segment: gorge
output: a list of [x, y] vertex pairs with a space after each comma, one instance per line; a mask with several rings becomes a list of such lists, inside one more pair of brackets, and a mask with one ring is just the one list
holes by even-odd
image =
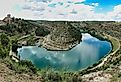
[[20, 59], [23, 60], [28, 60], [32, 62], [36, 67], [41, 68], [49, 67], [57, 70], [66, 70], [70, 71], [71, 69], [71, 71], [78, 70], [85, 68], [97, 62], [103, 57], [109, 53], [110, 53], [110, 52], [112, 48], [111, 43], [107, 41], [102, 41], [94, 37], [87, 33], [83, 33], [82, 36], [82, 42], [81, 42], [70, 50], [64, 51], [49, 51], [43, 47], [31, 46], [22, 46], [22, 48], [18, 48], [18, 55], [20, 55]]

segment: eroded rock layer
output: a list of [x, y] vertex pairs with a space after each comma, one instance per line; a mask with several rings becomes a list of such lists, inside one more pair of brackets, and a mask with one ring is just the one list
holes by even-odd
[[82, 35], [81, 37], [81, 35], [80, 31], [73, 27], [66, 24], [62, 26], [57, 25], [59, 26], [58, 27], [53, 29], [53, 30], [50, 34], [45, 37], [44, 36], [44, 41], [42, 42], [42, 46], [49, 50], [68, 50], [72, 48], [78, 44], [80, 43]]

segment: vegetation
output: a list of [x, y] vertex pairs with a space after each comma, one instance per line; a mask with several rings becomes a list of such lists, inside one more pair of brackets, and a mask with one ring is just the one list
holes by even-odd
[[5, 58], [8, 54], [8, 50], [6, 49], [4, 49], [4, 47], [0, 45], [0, 58]]
[[33, 37], [30, 37], [27, 41], [27, 45], [35, 45], [35, 42]]
[[39, 27], [35, 30], [36, 36], [45, 36], [49, 34], [51, 32], [46, 28], [48, 27], [42, 26], [40, 27]]
[[12, 40], [12, 51], [17, 53], [17, 50], [19, 46], [18, 45], [17, 40]]
[[6, 34], [1, 34], [0, 38], [1, 44], [3, 47], [9, 47], [10, 40]]
[[[86, 74], [88, 74], [94, 72], [102, 71], [106, 73], [110, 73], [112, 76], [112, 82], [117, 81], [117, 82], [121, 80], [121, 73], [119, 68], [121, 65], [121, 48], [113, 55], [106, 61], [104, 65], [100, 67], [93, 70], [91, 69], [93, 68], [99, 64], [102, 60], [98, 63], [96, 64], [94, 64], [86, 69], [78, 72], [72, 72], [56, 71], [52, 69], [37, 69], [32, 63], [32, 62], [24, 60], [19, 61], [18, 63], [13, 60], [11, 56], [9, 56], [10, 47], [12, 46], [12, 51], [14, 52], [18, 52], [16, 51], [19, 46], [18, 45], [18, 37], [26, 35], [30, 35], [31, 36], [27, 37], [27, 39], [24, 38], [27, 42], [28, 45], [33, 45], [35, 42], [35, 37], [33, 36], [39, 36], [43, 37], [49, 34], [53, 29], [58, 27], [58, 26], [62, 27], [66, 24], [71, 26], [70, 30], [71, 28], [81, 30], [84, 32], [88, 32], [92, 35], [98, 37], [99, 39], [103, 39], [101, 37], [105, 35], [103, 33], [110, 35], [121, 40], [121, 33], [120, 35], [121, 29], [121, 23], [113, 22], [115, 21], [109, 22], [97, 22], [99, 21], [91, 22], [84, 21], [82, 22], [63, 22], [65, 21], [57, 22], [39, 21], [29, 21], [20, 19], [16, 19], [14, 23], [10, 24], [5, 24], [7, 25], [0, 26], [1, 33], [0, 38], [0, 62], [4, 63], [8, 69], [12, 70], [17, 74], [27, 74], [32, 76], [34, 74], [41, 77], [43, 80], [43, 82], [83, 82], [82, 76]], [[115, 40], [111, 41], [114, 43], [113, 51], [114, 51], [118, 48], [116, 47], [119, 46]], [[30, 34], [34, 33], [35, 31], [35, 35], [31, 35]], [[71, 36], [74, 37], [75, 37], [75, 35]], [[58, 35], [60, 34], [56, 34], [54, 35]], [[20, 41], [24, 40], [23, 39], [21, 40]], [[45, 25], [47, 26], [42, 26]], [[72, 31], [74, 32], [73, 29]]]
[[10, 40], [6, 34], [1, 34], [0, 37], [0, 56], [1, 58], [5, 58], [7, 55], [8, 57], [9, 51], [10, 46], [9, 48], [10, 45]]
[[7, 24], [0, 26], [0, 30], [1, 30], [7, 34], [11, 36], [14, 36], [16, 34], [22, 34], [20, 33], [24, 34], [28, 34], [35, 30], [35, 26], [27, 21], [25, 20], [19, 19], [15, 19], [15, 22], [11, 23], [12, 24]]
[[[1, 34], [0, 37], [0, 58], [4, 59], [2, 61], [6, 64], [9, 69], [13, 70], [18, 73], [31, 73], [36, 74], [37, 72], [37, 71], [33, 64], [29, 61], [25, 61], [23, 60], [18, 63], [17, 63], [10, 58], [12, 56], [9, 56], [10, 47], [11, 45], [10, 46], [10, 41], [9, 37], [5, 34]], [[15, 53], [18, 47], [17, 44], [17, 42], [12, 40], [12, 47], [14, 48], [12, 48]]]

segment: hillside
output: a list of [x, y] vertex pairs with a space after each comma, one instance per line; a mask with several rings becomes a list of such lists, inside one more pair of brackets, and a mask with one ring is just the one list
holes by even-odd
[[[121, 22], [113, 22], [115, 21], [109, 22], [90, 21], [76, 22], [68, 22], [62, 21], [58, 22], [46, 21], [36, 21], [20, 19], [17, 18], [16, 21], [12, 21], [11, 23], [7, 23], [3, 21], [1, 22], [3, 22], [0, 26], [0, 35], [1, 33], [0, 40], [0, 81], [3, 82], [91, 82], [89, 81], [96, 82], [120, 82], [121, 80], [121, 30]], [[107, 39], [112, 42], [113, 48], [112, 52], [111, 50], [112, 55], [108, 57], [108, 58], [104, 63], [104, 64], [99, 67], [95, 68], [97, 66], [102, 62], [104, 61], [103, 59], [95, 64], [83, 70], [82, 70], [75, 72], [65, 72], [54, 71], [50, 68], [44, 69], [37, 69], [31, 62], [27, 61], [20, 61], [18, 57], [18, 62], [15, 62], [15, 60], [16, 56], [13, 55], [9, 56], [9, 51], [13, 50], [12, 51], [12, 52], [17, 53], [17, 48], [22, 46], [23, 45], [35, 45], [35, 42], [46, 42], [48, 35], [50, 36], [52, 42], [51, 43], [53, 48], [53, 44], [57, 44], [57, 46], [54, 46], [54, 48], [58, 46], [60, 47], [72, 43], [76, 40], [78, 44], [80, 40], [81, 36], [79, 33], [79, 31], [83, 32], [87, 32], [94, 36], [104, 40]], [[42, 44], [40, 43], [40, 45], [44, 45]], [[106, 37], [108, 38], [103, 38]]]

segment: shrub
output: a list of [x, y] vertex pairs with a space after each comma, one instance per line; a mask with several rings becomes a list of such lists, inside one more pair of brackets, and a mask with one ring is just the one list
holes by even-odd
[[43, 27], [38, 27], [35, 32], [37, 36], [45, 36], [49, 34], [51, 32], [45, 28], [47, 27], [41, 26]]
[[37, 74], [37, 69], [35, 67], [32, 63], [32, 62], [24, 60], [23, 60], [19, 62], [19, 65], [24, 66], [26, 66], [29, 70], [35, 74], [36, 72]]
[[12, 40], [12, 51], [17, 53], [18, 45], [16, 40]]
[[10, 40], [6, 34], [1, 34], [0, 38], [1, 42], [1, 45], [5, 47], [9, 46], [9, 44]]

